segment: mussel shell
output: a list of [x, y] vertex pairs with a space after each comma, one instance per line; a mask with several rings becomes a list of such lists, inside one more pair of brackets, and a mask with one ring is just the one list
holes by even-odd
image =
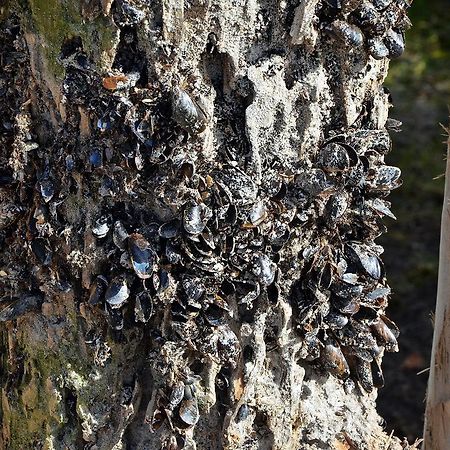
[[257, 226], [263, 222], [266, 219], [267, 215], [267, 210], [263, 202], [259, 202], [254, 205], [249, 214], [249, 220], [252, 226]]
[[185, 293], [188, 299], [194, 301], [198, 301], [203, 295], [205, 291], [205, 287], [201, 280], [198, 278], [190, 276], [185, 276], [182, 280], [182, 286]]
[[89, 157], [89, 161], [91, 165], [95, 168], [100, 168], [103, 164], [103, 153], [101, 149], [96, 148], [90, 153]]
[[158, 293], [161, 293], [168, 289], [170, 285], [171, 279], [168, 272], [164, 269], [160, 269], [157, 275], [157, 281], [155, 280], [153, 284], [155, 289]]
[[[258, 191], [258, 187], [254, 180], [248, 175], [246, 173], [235, 167], [227, 167], [216, 173], [214, 173], [214, 177], [217, 181], [217, 185], [226, 192], [231, 193], [233, 201], [234, 209], [237, 207], [234, 204], [253, 204], [257, 197]], [[229, 212], [229, 217], [226, 221], [231, 221], [237, 211], [233, 210]]]
[[392, 0], [372, 0], [372, 4], [374, 5], [377, 10], [382, 10], [384, 9], [392, 3]]
[[53, 182], [49, 179], [44, 179], [40, 183], [39, 182], [41, 195], [45, 202], [48, 203], [53, 197], [55, 193], [55, 190]]
[[166, 239], [176, 238], [179, 234], [181, 225], [179, 219], [175, 219], [173, 220], [165, 223], [160, 226], [158, 231], [159, 235], [160, 236]]
[[332, 142], [325, 145], [321, 150], [318, 157], [318, 162], [322, 169], [326, 171], [332, 173], [347, 170], [350, 166], [350, 158], [346, 148], [338, 143]]
[[333, 34], [342, 42], [346, 45], [352, 47], [358, 47], [362, 46], [364, 41], [364, 37], [362, 31], [356, 25], [350, 24], [342, 20], [338, 19], [331, 23], [330, 28]]
[[332, 283], [333, 279], [333, 275], [332, 268], [331, 264], [327, 263], [326, 263], [322, 270], [321, 269], [319, 280], [319, 284], [322, 289], [329, 289]]
[[369, 51], [370, 54], [374, 59], [379, 60], [389, 56], [389, 51], [382, 39], [378, 38], [373, 38], [368, 40], [367, 44]]
[[325, 316], [324, 321], [332, 330], [341, 329], [348, 324], [348, 316], [345, 315], [336, 311], [331, 311]]
[[387, 190], [393, 189], [399, 186], [399, 179], [401, 175], [401, 171], [398, 167], [385, 165], [378, 168], [376, 172], [376, 177], [375, 175], [374, 183], [378, 189], [389, 189]]
[[329, 185], [325, 173], [320, 169], [310, 169], [310, 170], [303, 172], [297, 176], [296, 182], [301, 189], [307, 193], [312, 196], [317, 196], [326, 189]]
[[194, 426], [198, 422], [199, 418], [199, 411], [197, 401], [195, 397], [190, 398], [182, 400], [179, 409], [179, 417], [186, 425], [190, 426]]
[[225, 323], [224, 317], [225, 311], [219, 306], [215, 304], [211, 304], [206, 310], [204, 314], [206, 320], [210, 325], [215, 326], [221, 325]]
[[397, 58], [403, 54], [405, 47], [403, 34], [397, 32], [390, 28], [386, 34], [384, 39], [384, 43], [389, 51], [389, 58]]
[[148, 322], [153, 312], [153, 302], [149, 291], [143, 291], [136, 295], [134, 312], [135, 316], [135, 321], [144, 323]]
[[145, 279], [150, 278], [153, 272], [154, 266], [157, 260], [157, 256], [150, 243], [139, 233], [132, 233], [128, 239], [128, 248], [131, 259], [133, 269], [140, 279]]
[[250, 410], [247, 404], [245, 404], [245, 403], [241, 405], [237, 413], [235, 420], [237, 422], [243, 421], [244, 420], [249, 416]]
[[262, 285], [267, 286], [273, 283], [277, 267], [275, 263], [265, 254], [260, 254], [262, 255], [257, 256], [253, 262], [252, 270], [254, 274], [255, 274]]
[[359, 358], [355, 358], [355, 371], [359, 382], [364, 389], [366, 391], [370, 393], [373, 389], [374, 385], [371, 367], [371, 363], [365, 360]]
[[348, 301], [352, 298], [360, 297], [363, 291], [363, 286], [359, 284], [352, 284], [339, 280], [335, 280], [330, 287], [331, 292], [340, 297]]
[[142, 21], [145, 17], [145, 13], [137, 8], [131, 4], [127, 2], [121, 2], [120, 5], [115, 8], [114, 17], [114, 22], [121, 26], [132, 26], [137, 24]]
[[375, 357], [371, 363], [371, 367], [373, 382], [374, 387], [378, 388], [382, 388], [384, 385], [384, 378], [382, 370], [380, 365], [377, 359]]
[[218, 355], [220, 359], [223, 363], [228, 363], [234, 366], [237, 358], [241, 350], [239, 341], [235, 333], [231, 330], [227, 324], [225, 324], [217, 327], [216, 329], [218, 334], [217, 347]]
[[377, 25], [380, 21], [380, 14], [369, 1], [364, 1], [360, 7], [355, 11], [356, 19], [357, 17], [358, 24], [371, 34], [377, 29]]
[[357, 313], [360, 308], [360, 301], [358, 297], [345, 297], [333, 296], [332, 301], [333, 307], [343, 314], [348, 314], [352, 315]]
[[388, 287], [376, 287], [373, 291], [369, 292], [366, 296], [366, 298], [369, 302], [373, 302], [379, 299], [387, 297], [391, 292], [391, 289]]
[[182, 257], [180, 250], [175, 244], [170, 241], [169, 240], [166, 244], [165, 251], [165, 255], [166, 257], [168, 262], [172, 264], [177, 264], [181, 262], [183, 258]]
[[114, 309], [119, 308], [124, 305], [128, 298], [130, 293], [126, 280], [123, 276], [117, 276], [112, 280], [107, 289], [105, 295], [105, 299], [108, 304]]
[[207, 117], [196, 102], [183, 90], [178, 87], [174, 87], [172, 95], [172, 117], [183, 129], [192, 134], [198, 134], [202, 132], [206, 129], [206, 125]]
[[92, 228], [92, 232], [97, 238], [101, 238], [105, 237], [110, 229], [111, 225], [110, 221], [110, 217], [106, 216], [103, 216], [96, 220], [95, 224]]
[[205, 204], [201, 203], [200, 204], [187, 207], [184, 211], [183, 218], [183, 222], [184, 228], [186, 232], [195, 236], [201, 233], [205, 229], [207, 221], [212, 217], [212, 212]]
[[42, 265], [46, 266], [50, 265], [52, 261], [53, 253], [49, 242], [47, 239], [38, 237], [32, 240], [31, 244], [31, 248], [34, 253], [39, 261]]
[[342, 217], [346, 211], [348, 206], [348, 195], [345, 191], [341, 191], [331, 196], [330, 197], [325, 206], [324, 213], [326, 219], [329, 224], [332, 224]]
[[312, 361], [320, 357], [320, 353], [323, 345], [318, 337], [313, 333], [306, 333], [303, 343], [304, 348], [306, 352], [303, 358], [309, 361]]
[[176, 383], [176, 384], [172, 389], [167, 407], [168, 410], [172, 411], [180, 404], [184, 397], [185, 392], [184, 387], [184, 383], [180, 381]]
[[106, 290], [108, 283], [106, 279], [106, 278], [101, 275], [98, 275], [90, 287], [89, 298], [89, 302], [91, 305], [95, 305], [101, 302], [102, 301], [102, 297]]
[[128, 233], [125, 228], [123, 224], [119, 221], [114, 222], [113, 237], [113, 241], [114, 243], [119, 249], [124, 250], [125, 248], [125, 241], [128, 237]]
[[356, 243], [346, 244], [346, 252], [351, 260], [361, 269], [368, 275], [374, 279], [379, 280], [383, 275], [383, 268], [378, 257], [370, 252], [363, 246]]
[[123, 329], [124, 325], [124, 320], [123, 313], [121, 309], [112, 307], [107, 303], [105, 305], [105, 309], [107, 313], [107, 319], [109, 324], [112, 329], [119, 331]]
[[392, 352], [398, 352], [398, 347], [397, 338], [399, 334], [398, 328], [391, 321], [388, 325], [381, 317], [376, 322], [371, 325], [371, 329], [380, 345], [383, 345], [387, 351]]
[[324, 346], [321, 351], [320, 359], [321, 363], [324, 368], [335, 376], [339, 378], [343, 379], [347, 378], [350, 374], [349, 366], [345, 357], [342, 351], [337, 343], [332, 342], [328, 341]]
[[386, 201], [382, 199], [376, 198], [375, 199], [368, 201], [366, 201], [366, 204], [375, 211], [381, 215], [384, 215], [393, 219], [396, 220], [396, 217], [392, 212], [389, 207], [391, 205]]

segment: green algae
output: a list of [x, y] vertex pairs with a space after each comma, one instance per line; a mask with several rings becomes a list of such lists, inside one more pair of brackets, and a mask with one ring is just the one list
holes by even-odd
[[31, 17], [31, 25], [40, 39], [43, 47], [43, 51], [48, 61], [49, 69], [56, 78], [61, 79], [64, 75], [64, 68], [59, 59], [61, 47], [66, 40], [78, 36], [82, 39], [83, 48], [91, 59], [97, 63], [101, 69], [107, 68], [110, 63], [116, 45], [118, 41], [118, 31], [109, 18], [100, 16], [91, 21], [84, 19], [81, 14], [79, 2], [67, 0], [28, 0], [28, 11]]

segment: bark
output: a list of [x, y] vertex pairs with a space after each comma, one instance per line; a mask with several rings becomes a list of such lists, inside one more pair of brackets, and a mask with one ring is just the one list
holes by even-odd
[[[366, 206], [398, 184], [396, 172], [391, 168], [386, 181], [377, 180], [390, 144], [386, 129], [390, 96], [382, 86], [388, 67], [388, 58], [374, 59], [368, 52], [368, 41], [360, 46], [358, 30], [346, 25], [357, 17], [349, 1], [340, 9], [318, 1], [263, 1], [163, 0], [159, 2], [29, 0], [2, 12], [2, 81], [4, 90], [2, 152], [1, 296], [2, 370], [2, 448], [93, 449], [400, 449], [408, 446], [385, 434], [375, 408], [376, 391], [369, 366], [380, 362], [384, 347], [395, 351], [395, 327], [383, 318], [388, 290], [373, 239], [383, 228], [380, 217], [391, 213]], [[358, 260], [359, 280], [346, 285], [364, 285], [364, 295], [381, 288], [367, 307], [359, 294], [341, 294], [340, 318], [351, 325], [328, 325], [330, 307], [344, 253], [357, 241], [368, 261]], [[340, 145], [344, 166], [319, 156], [331, 138]], [[370, 331], [378, 325], [390, 330], [389, 343]], [[394, 2], [391, 16], [404, 20], [403, 4]], [[382, 5], [376, 14], [389, 16]]]
[[[449, 406], [450, 384], [448, 378], [450, 368], [449, 363], [449, 342], [450, 338], [449, 315], [449, 296], [448, 261], [450, 254], [450, 246], [448, 232], [450, 228], [449, 219], [449, 200], [450, 196], [449, 175], [449, 153], [447, 153], [446, 179], [441, 224], [441, 234], [437, 299], [434, 320], [434, 332], [430, 371], [427, 393], [427, 400], [424, 431], [424, 449], [442, 449], [450, 447], [450, 411]], [[450, 152], [450, 139], [447, 143]]]

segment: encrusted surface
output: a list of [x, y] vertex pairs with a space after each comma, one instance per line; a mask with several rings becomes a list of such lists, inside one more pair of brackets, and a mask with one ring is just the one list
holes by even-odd
[[[41, 32], [49, 18], [35, 0], [19, 13], [26, 33], [23, 38], [16, 18], [2, 23], [2, 56], [13, 60], [0, 77], [10, 102], [3, 105], [2, 198], [0, 278], [3, 330], [3, 445], [7, 448], [37, 448], [146, 449], [397, 449], [401, 445], [384, 434], [375, 407], [376, 387], [383, 383], [379, 365], [384, 350], [396, 351], [397, 328], [384, 315], [389, 291], [375, 239], [384, 229], [382, 216], [393, 216], [384, 197], [399, 184], [400, 171], [383, 163], [391, 144], [385, 127], [390, 96], [381, 86], [387, 71], [387, 58], [370, 57], [369, 39], [387, 40], [391, 29], [401, 34], [406, 3], [375, 1], [375, 19], [362, 15], [368, 5], [333, 7], [328, 2], [210, 1], [181, 2], [168, 0], [149, 6], [145, 1], [84, 2], [79, 14], [89, 23], [114, 22], [106, 59], [102, 39], [86, 39], [87, 25], [77, 30], [74, 9], [70, 7], [69, 26], [58, 34]], [[25, 41], [32, 56], [32, 75], [28, 74]], [[388, 55], [397, 57], [399, 40]], [[52, 16], [62, 14], [63, 6], [52, 10]]]

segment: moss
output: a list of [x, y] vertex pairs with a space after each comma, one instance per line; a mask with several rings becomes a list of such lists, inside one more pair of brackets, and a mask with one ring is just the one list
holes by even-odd
[[81, 16], [79, 3], [72, 0], [29, 0], [29, 5], [32, 25], [36, 32], [42, 40], [44, 53], [48, 61], [49, 67], [54, 76], [61, 79], [64, 75], [64, 69], [59, 60], [61, 47], [65, 40], [77, 36], [81, 37], [84, 49], [92, 60], [98, 64], [100, 68], [105, 68], [109, 65], [113, 51], [118, 41], [118, 32], [108, 17], [99, 17], [92, 21], [87, 21]]
[[60, 419], [58, 401], [55, 395], [52, 384], [49, 380], [42, 377], [38, 370], [31, 365], [28, 367], [32, 372], [31, 378], [27, 385], [20, 391], [10, 393], [9, 398], [10, 408], [5, 416], [4, 420], [8, 422], [11, 441], [8, 447], [10, 450], [29, 448], [31, 443], [43, 442], [50, 428], [58, 427], [61, 423]]
[[[51, 438], [58, 435], [60, 431], [67, 433], [76, 433], [73, 428], [66, 431], [68, 419], [68, 412], [63, 401], [65, 387], [70, 386], [82, 397], [91, 395], [89, 389], [85, 390], [87, 375], [92, 368], [81, 359], [78, 346], [73, 346], [78, 334], [77, 319], [74, 311], [67, 310], [64, 337], [58, 343], [57, 352], [48, 348], [44, 339], [28, 339], [30, 332], [25, 324], [17, 338], [18, 352], [24, 358], [24, 372], [18, 388], [12, 389], [8, 393], [7, 399], [3, 396], [3, 422], [8, 425], [10, 440], [8, 448], [12, 450], [30, 448], [32, 443], [45, 444], [44, 448], [54, 448]], [[86, 397], [83, 401], [87, 403], [89, 401]], [[43, 336], [47, 335], [44, 331]]]

